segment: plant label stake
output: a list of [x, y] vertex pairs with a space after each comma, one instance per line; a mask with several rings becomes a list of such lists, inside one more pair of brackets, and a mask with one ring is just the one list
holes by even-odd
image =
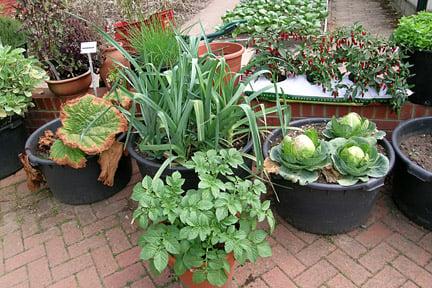
[[92, 86], [96, 97], [98, 97], [97, 92], [97, 81], [96, 76], [94, 72], [92, 59], [90, 55], [97, 52], [97, 42], [93, 41], [95, 42], [82, 42], [81, 45], [81, 54], [87, 54], [89, 62], [89, 66], [91, 71], [92, 82]]

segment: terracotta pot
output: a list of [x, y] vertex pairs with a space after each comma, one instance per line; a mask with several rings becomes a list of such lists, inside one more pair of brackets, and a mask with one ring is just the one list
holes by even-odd
[[114, 47], [109, 47], [105, 49], [104, 48], [102, 55], [102, 59], [103, 63], [100, 70], [100, 75], [105, 85], [108, 89], [111, 89], [111, 85], [108, 80], [109, 75], [115, 68], [121, 64], [122, 65], [126, 67], [130, 68], [130, 64], [128, 60], [123, 56], [123, 54]]
[[[239, 72], [241, 68], [242, 57], [245, 51], [245, 49], [241, 44], [229, 42], [215, 42], [209, 44], [211, 49], [214, 54], [225, 58], [226, 61], [230, 68], [232, 74], [234, 74]], [[198, 48], [198, 53], [200, 57], [208, 52], [207, 45], [203, 44]]]
[[163, 29], [171, 25], [175, 25], [174, 18], [174, 12], [173, 8], [168, 10], [165, 10], [154, 14], [147, 19], [148, 20], [131, 22], [121, 21], [114, 23], [114, 28], [115, 32], [114, 39], [118, 42], [123, 44], [125, 48], [129, 48], [130, 44], [128, 40], [129, 32], [132, 29], [140, 29], [142, 22], [146, 25], [150, 25], [153, 21], [160, 21]]
[[[193, 280], [193, 273], [189, 270], [179, 277], [180, 279], [184, 286], [184, 287], [191, 288], [214, 288], [218, 286], [211, 285], [209, 282], [205, 281], [199, 284], [194, 283]], [[227, 282], [220, 288], [227, 288], [231, 287], [232, 282], [232, 278], [234, 274], [235, 262], [236, 264], [233, 253], [229, 253], [227, 256], [227, 260], [230, 266], [230, 273], [229, 273]], [[175, 263], [175, 258], [170, 256], [169, 261], [169, 267], [173, 267]]]
[[64, 96], [75, 95], [88, 90], [92, 81], [91, 72], [90, 70], [85, 73], [76, 77], [63, 80], [47, 80], [46, 82], [51, 92], [58, 96]]

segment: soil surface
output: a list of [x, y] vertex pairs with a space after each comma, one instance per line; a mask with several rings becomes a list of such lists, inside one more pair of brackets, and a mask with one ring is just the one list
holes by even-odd
[[432, 134], [419, 134], [421, 135], [416, 135], [409, 137], [402, 141], [400, 147], [402, 151], [409, 159], [417, 164], [426, 170], [432, 172]]

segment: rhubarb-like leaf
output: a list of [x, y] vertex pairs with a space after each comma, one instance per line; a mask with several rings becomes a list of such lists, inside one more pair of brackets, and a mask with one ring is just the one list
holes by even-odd
[[96, 155], [110, 148], [115, 140], [117, 134], [127, 130], [127, 121], [121, 113], [109, 102], [103, 99], [90, 95], [86, 95], [82, 97], [68, 102], [63, 107], [60, 116], [62, 127], [57, 130], [57, 134], [62, 141], [68, 146], [72, 148], [78, 148], [89, 155]]
[[77, 148], [72, 148], [67, 146], [60, 140], [56, 140], [51, 147], [50, 152], [50, 159], [56, 163], [60, 165], [66, 165], [76, 169], [83, 168], [86, 166], [86, 160], [87, 162], [86, 156], [84, 152]]

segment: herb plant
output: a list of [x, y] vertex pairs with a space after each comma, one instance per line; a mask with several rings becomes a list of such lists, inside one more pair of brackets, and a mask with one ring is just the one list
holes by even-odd
[[386, 134], [384, 131], [377, 131], [376, 124], [366, 118], [362, 117], [354, 112], [352, 112], [338, 119], [334, 116], [331, 121], [328, 122], [326, 129], [322, 132], [327, 138], [331, 139], [340, 137], [345, 138], [349, 138], [354, 136], [363, 137], [373, 137], [377, 139], [383, 139]]
[[[37, 57], [44, 65], [52, 80], [62, 80], [80, 75], [88, 70], [88, 64], [87, 56], [80, 53], [80, 42], [93, 41], [98, 41], [97, 34], [90, 29], [85, 22], [75, 19], [67, 13], [67, 2], [64, 0], [17, 0], [18, 18], [23, 22], [23, 27], [28, 35], [28, 53]], [[97, 55], [93, 60], [97, 63]]]
[[279, 173], [282, 177], [295, 183], [298, 182], [301, 186], [315, 181], [318, 179], [319, 175], [318, 171], [330, 164], [330, 147], [328, 142], [319, 139], [317, 131], [314, 128], [306, 131], [302, 134], [294, 138], [289, 136], [285, 136], [281, 143], [270, 150], [270, 159], [280, 164], [281, 167]]
[[337, 181], [340, 185], [345, 186], [353, 185], [360, 181], [363, 182], [369, 182], [369, 177], [378, 178], [383, 177], [388, 173], [389, 167], [389, 162], [388, 158], [378, 152], [376, 145], [376, 140], [372, 138], [353, 137], [349, 139], [341, 138], [337, 138], [329, 142], [335, 149], [332, 155], [333, 167], [342, 175]]
[[258, 34], [269, 31], [278, 33], [283, 32], [295, 32], [304, 35], [318, 35], [322, 29], [322, 23], [328, 15], [327, 8], [327, 1], [323, 0], [247, 0], [239, 3], [233, 11], [229, 11], [222, 17], [224, 24], [239, 20], [246, 20], [246, 23], [242, 24], [233, 32], [234, 36], [244, 33], [253, 34]]
[[179, 55], [178, 49], [179, 49], [175, 33], [172, 27], [163, 27], [159, 20], [151, 21], [146, 25], [143, 25], [139, 28], [135, 28], [130, 31], [128, 42], [136, 52], [138, 56], [138, 61], [141, 63], [146, 63], [143, 61], [149, 61], [156, 67], [160, 69], [165, 69], [170, 68], [178, 61], [177, 59]]
[[17, 20], [10, 18], [11, 17], [0, 16], [0, 43], [4, 46], [9, 46], [13, 48], [22, 48], [26, 43], [26, 36], [25, 32], [22, 27], [21, 23]]
[[207, 281], [214, 286], [222, 286], [226, 281], [231, 268], [227, 260], [228, 254], [232, 253], [237, 261], [242, 265], [248, 260], [254, 262], [260, 257], [271, 257], [271, 248], [266, 239], [267, 232], [257, 228], [257, 223], [267, 220], [272, 232], [275, 224], [274, 217], [270, 208], [270, 200], [261, 202], [260, 196], [266, 193], [266, 186], [259, 180], [249, 181], [234, 176], [232, 169], [237, 167], [243, 163], [243, 158], [240, 152], [234, 149], [214, 151], [198, 152], [193, 155], [192, 160], [187, 162], [186, 167], [194, 169], [199, 176], [200, 182], [197, 190], [183, 191], [181, 187], [185, 180], [181, 178], [181, 173], [175, 172], [172, 176], [168, 176], [165, 183], [157, 176], [153, 179], [147, 176], [133, 190], [132, 199], [138, 202], [138, 208], [134, 211], [133, 218], [145, 231], [138, 241], [141, 248], [141, 259], [149, 261], [152, 268], [161, 273], [168, 265], [170, 256], [175, 260], [174, 269], [176, 275], [180, 276], [188, 270], [193, 272], [193, 282], [200, 283]]
[[417, 50], [432, 51], [432, 12], [422, 11], [415, 15], [407, 16], [401, 18], [399, 22], [398, 26], [395, 30], [393, 36], [396, 42], [402, 46], [411, 50]]
[[40, 67], [40, 63], [33, 57], [29, 57], [27, 58], [23, 55], [24, 49], [20, 48], [14, 49], [8, 46], [3, 46], [0, 42], [0, 120], [10, 116], [16, 115], [23, 116], [27, 109], [27, 108], [32, 106], [32, 91], [47, 78], [44, 70]]

